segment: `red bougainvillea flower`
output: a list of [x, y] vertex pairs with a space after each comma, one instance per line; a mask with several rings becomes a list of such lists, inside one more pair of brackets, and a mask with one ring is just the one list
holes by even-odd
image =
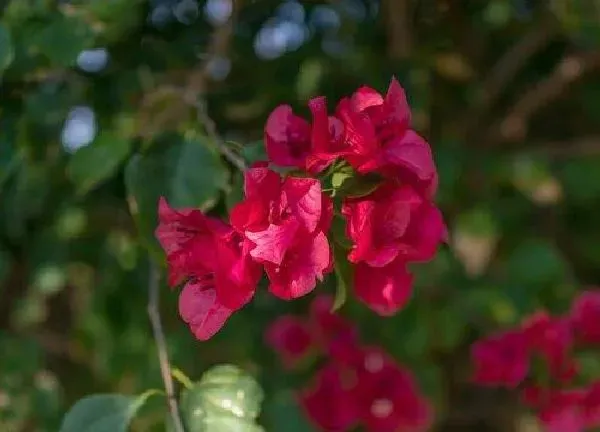
[[308, 319], [308, 323], [311, 328], [315, 341], [322, 350], [334, 358], [341, 356], [348, 350], [356, 346], [358, 339], [358, 330], [356, 326], [339, 314], [332, 312], [334, 302], [332, 297], [327, 295], [320, 295], [315, 298], [311, 305]]
[[581, 432], [600, 425], [600, 382], [595, 382], [584, 388], [566, 389], [544, 388], [537, 386], [528, 386], [523, 389], [523, 400], [526, 405], [536, 410], [538, 417], [546, 430], [554, 432]]
[[314, 347], [314, 337], [311, 328], [306, 321], [298, 317], [289, 315], [285, 315], [276, 319], [269, 327], [266, 333], [265, 338], [268, 345], [278, 353], [284, 366], [289, 369], [294, 368], [297, 364], [308, 356]]
[[367, 431], [379, 432], [412, 431], [423, 431], [428, 429], [432, 423], [433, 415], [432, 409], [426, 398], [421, 394], [415, 381], [409, 371], [399, 364], [383, 350], [377, 347], [355, 345], [350, 349], [346, 350], [345, 355], [335, 359], [339, 374], [346, 390], [350, 393], [353, 400], [353, 406], [358, 412], [358, 416]]
[[526, 336], [520, 331], [511, 331], [500, 333], [474, 343], [471, 350], [471, 354], [475, 368], [473, 378], [475, 382], [481, 385], [515, 387], [521, 383], [527, 375], [529, 368], [529, 353]]
[[352, 428], [359, 421], [359, 410], [356, 405], [354, 389], [357, 383], [355, 375], [342, 373], [337, 363], [328, 363], [318, 371], [313, 381], [309, 387], [301, 392], [299, 400], [307, 415], [316, 426], [327, 432], [344, 432]]
[[565, 382], [571, 380], [574, 376], [576, 372], [576, 366], [571, 356], [571, 352], [573, 340], [569, 323], [564, 319], [551, 317], [545, 312], [538, 312], [527, 320], [523, 325], [524, 334], [528, 348], [532, 354], [537, 354], [546, 362], [549, 371], [553, 379]]
[[180, 314], [198, 338], [204, 340], [213, 335], [223, 324], [233, 311], [245, 305], [252, 297], [261, 274], [260, 266], [252, 261], [249, 254], [250, 243], [246, 241], [228, 225], [216, 219], [208, 217], [198, 210], [188, 209], [178, 211], [171, 208], [163, 197], [159, 203], [159, 225], [156, 230], [156, 236], [166, 253], [169, 267], [169, 285], [174, 286], [186, 279], [189, 279], [180, 296]]
[[354, 291], [356, 296], [372, 310], [382, 316], [391, 316], [406, 305], [412, 294], [412, 289], [413, 277], [407, 270], [405, 262], [399, 259], [397, 259], [383, 267], [378, 268], [369, 266], [363, 263], [355, 265], [354, 282]]
[[360, 363], [357, 368], [356, 404], [359, 408], [362, 421], [367, 431], [378, 432], [391, 432], [400, 431], [415, 432], [428, 430], [432, 422], [432, 409], [426, 398], [420, 394], [418, 387], [410, 372], [401, 366], [379, 348], [373, 347], [365, 347], [360, 350]]
[[345, 157], [351, 165], [361, 173], [377, 171], [402, 182], [410, 184], [429, 198], [433, 196], [437, 188], [438, 177], [430, 147], [426, 141], [410, 128], [410, 111], [404, 91], [396, 79], [392, 79], [385, 98], [370, 87], [362, 87], [355, 92], [351, 98], [340, 101], [335, 115], [345, 123], [345, 139], [351, 151]]
[[343, 125], [340, 120], [327, 114], [326, 100], [323, 96], [310, 100], [308, 104], [312, 114], [313, 122], [312, 126], [304, 119], [295, 115], [289, 105], [280, 105], [270, 114], [265, 127], [264, 139], [268, 157], [274, 164], [284, 167], [295, 167], [307, 170], [312, 173], [318, 173], [330, 164], [340, 153], [340, 149], [343, 144]]
[[186, 322], [197, 339], [202, 340], [207, 340], [219, 331], [229, 317], [233, 314], [234, 310], [224, 306], [218, 301], [213, 281], [208, 278], [192, 280], [185, 284], [179, 298], [179, 312], [182, 319]]
[[329, 197], [322, 193], [319, 181], [311, 178], [299, 178], [289, 176], [282, 180], [281, 176], [262, 164], [258, 164], [248, 170], [245, 175], [245, 200], [235, 206], [231, 211], [230, 218], [233, 227], [251, 242], [250, 255], [256, 261], [263, 264], [270, 281], [270, 291], [278, 297], [288, 300], [302, 296], [313, 290], [317, 280], [322, 280], [324, 274], [332, 270], [332, 255], [326, 235], [333, 215], [333, 205]]
[[446, 230], [441, 213], [433, 204], [425, 200], [411, 186], [397, 186], [387, 182], [365, 197], [346, 199], [342, 208], [342, 213], [347, 219], [346, 231], [349, 238], [355, 243], [348, 257], [351, 262], [356, 263], [363, 262], [373, 267], [383, 267], [399, 257], [405, 262], [416, 261], [428, 261], [434, 256], [438, 246], [446, 237]]
[[575, 301], [570, 312], [571, 324], [578, 339], [587, 344], [600, 344], [600, 291], [585, 291]]
[[600, 381], [595, 381], [586, 387], [586, 393], [581, 405], [581, 410], [585, 418], [585, 422], [588, 427], [596, 427], [600, 426]]
[[585, 391], [579, 390], [550, 390], [543, 396], [543, 400], [538, 412], [538, 416], [546, 431], [551, 432], [583, 432], [586, 426], [585, 417], [580, 408], [585, 396]]
[[205, 216], [202, 212], [196, 209], [187, 209], [175, 210], [170, 207], [165, 199], [161, 197], [159, 201], [158, 210], [159, 224], [155, 232], [156, 237], [166, 253], [169, 270], [168, 282], [171, 287], [175, 287], [192, 274], [202, 274], [212, 271], [215, 267], [214, 242], [216, 237], [227, 237], [231, 230], [225, 223], [217, 219]]

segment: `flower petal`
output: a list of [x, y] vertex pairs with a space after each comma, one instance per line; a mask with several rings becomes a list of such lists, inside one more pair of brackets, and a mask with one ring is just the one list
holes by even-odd
[[363, 302], [371, 309], [382, 316], [389, 316], [394, 314], [406, 304], [412, 293], [413, 276], [407, 271], [405, 263], [397, 259], [384, 267], [376, 268], [361, 263], [357, 265], [355, 269], [354, 282], [354, 289], [357, 296]]
[[281, 265], [286, 252], [294, 242], [295, 237], [299, 227], [299, 223], [293, 219], [289, 219], [281, 225], [270, 224], [266, 230], [256, 232], [246, 231], [245, 236], [256, 245], [250, 252], [250, 255], [259, 262], [267, 262], [277, 265]]
[[306, 156], [310, 153], [310, 125], [303, 119], [293, 114], [292, 108], [288, 105], [280, 105], [268, 116], [264, 135], [267, 154], [270, 160], [277, 165], [304, 168]]
[[198, 281], [190, 281], [183, 288], [179, 298], [179, 312], [182, 318], [189, 326], [196, 338], [203, 341], [209, 339], [221, 329], [225, 322], [234, 311], [218, 303], [215, 289], [208, 284]]
[[280, 266], [266, 263], [265, 269], [271, 283], [269, 289], [274, 295], [285, 300], [291, 300], [306, 295], [315, 288], [317, 280], [322, 280], [324, 273], [331, 270], [331, 253], [327, 238], [324, 233], [320, 232], [313, 237], [302, 239], [291, 248], [288, 255]]

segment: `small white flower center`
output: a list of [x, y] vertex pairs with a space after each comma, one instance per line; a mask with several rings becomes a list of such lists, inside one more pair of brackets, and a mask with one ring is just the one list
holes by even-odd
[[367, 371], [372, 373], [376, 373], [382, 370], [383, 368], [384, 362], [383, 357], [379, 354], [370, 354], [366, 357], [365, 362], [365, 367]]
[[389, 416], [392, 412], [394, 407], [392, 402], [388, 399], [376, 399], [371, 406], [371, 412], [375, 417], [380, 418], [384, 418]]

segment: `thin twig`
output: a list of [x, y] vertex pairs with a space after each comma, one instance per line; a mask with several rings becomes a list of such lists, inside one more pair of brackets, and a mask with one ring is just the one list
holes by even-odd
[[147, 111], [157, 102], [162, 100], [166, 97], [173, 97], [173, 101], [169, 104], [169, 108], [152, 118], [152, 122], [143, 122], [147, 127], [141, 134], [146, 137], [152, 136], [157, 128], [172, 119], [179, 119], [183, 117], [185, 112], [191, 108], [195, 110], [198, 122], [203, 126], [207, 134], [222, 155], [239, 170], [246, 170], [245, 160], [229, 148], [218, 132], [215, 124], [208, 113], [204, 95], [209, 86], [211, 75], [210, 71], [216, 60], [227, 57], [233, 36], [235, 23], [243, 0], [233, 0], [231, 17], [224, 23], [215, 29], [211, 37], [210, 42], [202, 61], [188, 74], [184, 83], [175, 84], [167, 82], [147, 93], [142, 101], [141, 105]]
[[464, 128], [466, 135], [475, 142], [480, 140], [472, 135], [481, 132], [482, 127], [485, 123], [487, 114], [504, 92], [507, 86], [534, 55], [542, 49], [552, 38], [556, 34], [559, 27], [554, 17], [547, 17], [526, 34], [506, 52], [500, 58], [494, 65], [482, 84], [473, 102], [472, 106], [465, 115]]
[[500, 122], [494, 125], [488, 130], [487, 141], [491, 145], [506, 141], [515, 141], [525, 137], [528, 120], [540, 109], [559, 97], [570, 85], [585, 74], [600, 67], [600, 52], [588, 52], [564, 57], [557, 65], [551, 75], [537, 84], [523, 95], [509, 110], [509, 114]]
[[202, 99], [200, 99], [195, 103], [198, 120], [204, 127], [207, 134], [225, 158], [240, 171], [246, 171], [247, 166], [243, 158], [239, 156], [229, 148], [217, 130], [215, 123], [209, 115], [206, 108], [206, 102]]
[[158, 268], [151, 262], [148, 286], [148, 293], [149, 297], [147, 310], [150, 320], [157, 349], [159, 364], [164, 385], [170, 413], [172, 419], [175, 432], [185, 432], [184, 426], [180, 416], [178, 404], [175, 395], [174, 388], [164, 332], [162, 326], [159, 309], [159, 288], [160, 274]]
[[600, 135], [592, 135], [575, 138], [574, 140], [539, 143], [534, 143], [524, 151], [521, 149], [515, 152], [524, 153], [556, 159], [574, 157], [596, 155], [600, 154]]
[[220, 58], [225, 58], [229, 50], [234, 31], [235, 22], [242, 5], [242, 0], [234, 0], [232, 3], [232, 10], [231, 15], [228, 20], [214, 31], [205, 59], [193, 73], [189, 76], [187, 87], [183, 96], [186, 102], [190, 105], [195, 107], [198, 121], [202, 124], [207, 134], [224, 157], [234, 166], [241, 171], [245, 171], [247, 167], [244, 160], [229, 148], [219, 133], [215, 123], [208, 113], [205, 99], [203, 96], [210, 80], [210, 69], [214, 61]]
[[479, 96], [475, 103], [477, 111], [486, 110], [498, 99], [507, 84], [509, 84], [529, 59], [548, 43], [552, 38], [552, 36], [558, 33], [558, 26], [554, 17], [549, 17], [534, 28], [500, 58], [498, 62], [493, 66], [492, 70], [483, 83]]
[[413, 38], [412, 38], [411, 5], [409, 0], [388, 0], [383, 3], [382, 11], [383, 17], [386, 22], [388, 33], [388, 54], [391, 59], [405, 59], [409, 57], [412, 50]]

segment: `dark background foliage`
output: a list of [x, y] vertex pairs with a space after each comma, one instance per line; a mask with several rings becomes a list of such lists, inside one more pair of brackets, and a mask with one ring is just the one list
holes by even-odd
[[[163, 386], [146, 309], [151, 261], [165, 261], [152, 236], [157, 196], [165, 193], [175, 206], [194, 205], [221, 215], [241, 196], [241, 175], [220, 156], [213, 134], [214, 126], [230, 148], [251, 160], [261, 156], [257, 146], [268, 111], [283, 102], [306, 114], [308, 97], [325, 94], [331, 104], [364, 83], [384, 92], [393, 74], [408, 91], [416, 128], [431, 141], [442, 183], [438, 199], [449, 224], [451, 241], [430, 264], [416, 268], [418, 279], [411, 304], [394, 318], [379, 318], [349, 297], [341, 312], [359, 322], [365, 340], [381, 344], [414, 370], [425, 392], [436, 402], [438, 431], [524, 431], [537, 430], [511, 395], [477, 389], [469, 384], [468, 345], [478, 336], [517, 322], [540, 307], [562, 313], [581, 287], [600, 282], [600, 54], [600, 3], [596, 0], [349, 0], [311, 1], [239, 0], [233, 6], [226, 0], [6, 0], [1, 3], [0, 46], [0, 429], [8, 431], [56, 431], [64, 412], [75, 400], [98, 391], [134, 394]], [[161, 308], [171, 362], [195, 380], [211, 365], [229, 361], [257, 375], [266, 396], [260, 421], [268, 431], [311, 431], [292, 401], [291, 392], [308, 378], [285, 373], [263, 342], [263, 331], [273, 318], [288, 311], [305, 311], [308, 299], [286, 304], [263, 291], [209, 342], [197, 343], [178, 317], [177, 294], [161, 285]], [[164, 430], [165, 411], [161, 400], [144, 407], [133, 426], [134, 430]], [[586, 374], [600, 372], [600, 359], [586, 362]], [[333, 279], [316, 290], [335, 292]]]

